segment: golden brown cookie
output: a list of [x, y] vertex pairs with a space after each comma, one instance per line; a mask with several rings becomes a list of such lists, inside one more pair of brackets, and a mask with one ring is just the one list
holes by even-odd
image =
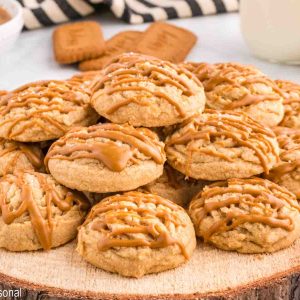
[[200, 64], [187, 63], [184, 66], [195, 74], [198, 78], [203, 83], [207, 99], [206, 106], [209, 108], [219, 110], [231, 110], [244, 112], [257, 121], [267, 126], [276, 126], [282, 120], [284, 112], [282, 93], [274, 81], [268, 78], [255, 67], [242, 65], [237, 63], [224, 63], [212, 64], [198, 63]]
[[269, 129], [242, 113], [237, 113], [230, 111], [221, 111], [207, 110], [201, 115], [197, 115], [191, 118], [180, 125], [178, 130], [166, 139], [166, 152], [168, 161], [171, 166], [188, 176], [192, 178], [206, 180], [222, 180], [234, 177], [241, 178], [245, 178], [265, 172], [266, 174], [278, 161], [279, 149], [275, 134]]
[[159, 178], [148, 184], [139, 188], [139, 192], [140, 191], [146, 192], [158, 195], [175, 203], [183, 207], [185, 207], [196, 194], [208, 183], [204, 181], [200, 180], [195, 180], [187, 177], [183, 174], [174, 169], [166, 163], [165, 165], [163, 174]]
[[44, 166], [43, 162], [44, 156], [42, 150], [37, 145], [31, 144], [25, 144], [17, 142], [7, 140], [3, 139], [0, 139], [0, 177], [10, 173], [13, 173], [18, 170], [29, 170], [44, 171]]
[[221, 249], [235, 251], [243, 253], [259, 253], [276, 251], [290, 246], [300, 235], [300, 207], [294, 195], [283, 187], [264, 179], [256, 178], [249, 179], [230, 179], [224, 182], [219, 182], [206, 187], [191, 202], [189, 208], [189, 213], [194, 224], [197, 236], [201, 237], [206, 241]]
[[194, 229], [190, 219], [184, 209], [174, 203], [156, 195], [140, 193], [141, 192], [129, 192], [124, 194], [112, 196], [104, 199], [100, 203], [93, 207], [85, 222], [80, 228], [78, 236], [78, 242], [77, 251], [83, 258], [94, 265], [107, 271], [130, 277], [141, 277], [146, 274], [159, 272], [174, 268], [186, 262], [192, 254], [196, 246], [196, 242]]
[[101, 71], [86, 71], [88, 72], [83, 72], [76, 74], [69, 79], [68, 80], [72, 85], [76, 85], [85, 90], [87, 90], [88, 93], [92, 93], [92, 89], [93, 87], [94, 81], [101, 77], [103, 75]]
[[106, 48], [104, 53], [99, 57], [90, 60], [86, 60], [79, 63], [79, 68], [81, 71], [100, 70], [104, 68], [114, 57], [123, 53], [128, 52], [134, 51], [139, 40], [143, 34], [142, 32], [138, 31], [122, 31], [113, 36], [112, 38], [106, 41]]
[[276, 83], [281, 90], [283, 94], [284, 100], [283, 99], [284, 109], [284, 117], [280, 124], [280, 126], [288, 127], [293, 128], [299, 128], [300, 130], [300, 85], [290, 81], [280, 80], [275, 80]]
[[86, 212], [89, 207], [88, 201], [82, 196], [67, 189], [56, 182], [51, 175], [28, 171], [24, 172], [21, 171], [14, 174], [10, 174], [0, 179], [0, 247], [4, 248], [11, 251], [28, 251], [42, 249], [47, 250], [59, 246], [68, 242], [76, 236], [77, 228], [83, 220]]
[[186, 70], [171, 63], [155, 58], [133, 53], [128, 53], [119, 56], [103, 71], [104, 75], [94, 88], [94, 93], [91, 101], [92, 105], [99, 114], [104, 117], [115, 123], [128, 123], [134, 126], [156, 127], [170, 125], [181, 122], [196, 112], [202, 112], [205, 104], [205, 97], [202, 85], [193, 74]]
[[105, 43], [100, 25], [96, 22], [90, 21], [86, 21], [84, 22], [79, 22], [61, 25], [54, 30], [53, 35], [53, 48], [56, 61], [62, 64], [69, 64], [84, 60], [91, 59], [100, 56], [105, 50]]
[[72, 128], [81, 125], [85, 126], [95, 124], [99, 117], [97, 113], [90, 107], [90, 94], [85, 90], [67, 81], [56, 81], [41, 81], [25, 85], [7, 95], [2, 97], [0, 109], [0, 137], [13, 140], [25, 142], [35, 142], [49, 140], [57, 138], [61, 136]]
[[277, 136], [280, 148], [280, 162], [272, 169], [267, 177], [270, 180], [280, 185], [286, 187], [290, 191], [295, 194], [298, 199], [300, 199], [300, 129], [294, 129], [286, 127], [274, 127], [273, 130]]
[[5, 90], [0, 90], [0, 97], [6, 95], [8, 92]]
[[135, 129], [134, 127], [126, 125], [118, 125], [109, 123], [86, 127], [80, 127], [70, 131], [63, 137], [53, 143], [48, 152], [45, 161], [48, 166], [50, 172], [57, 181], [66, 186], [80, 191], [102, 193], [131, 190], [148, 183], [161, 176], [165, 159], [164, 144], [160, 142], [157, 135], [148, 129], [142, 128]]

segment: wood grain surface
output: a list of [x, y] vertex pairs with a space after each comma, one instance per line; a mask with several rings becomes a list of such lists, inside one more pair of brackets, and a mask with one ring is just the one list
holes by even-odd
[[[300, 299], [300, 241], [297, 241], [292, 247], [272, 254], [260, 255], [244, 255], [231, 252], [221, 251], [207, 245], [199, 244], [190, 262], [182, 267], [155, 275], [149, 275], [139, 279], [129, 279], [105, 272], [92, 266], [81, 259], [76, 252], [74, 242], [67, 245], [48, 252], [41, 251], [22, 253], [12, 253], [0, 249], [0, 289], [21, 289], [21, 296], [16, 299], [82, 299], [125, 300], [132, 299], [136, 300], [145, 299], [256, 299], [282, 299]], [[6, 297], [5, 299], [13, 299], [13, 297]]]

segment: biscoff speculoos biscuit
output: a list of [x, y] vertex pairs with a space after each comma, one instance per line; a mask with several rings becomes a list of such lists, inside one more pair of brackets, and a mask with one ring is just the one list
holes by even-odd
[[105, 43], [102, 32], [101, 28], [97, 22], [86, 21], [88, 22], [78, 22], [59, 26], [59, 27], [54, 30], [53, 35], [53, 47], [55, 58], [59, 63], [64, 64], [69, 64], [84, 60], [91, 59], [100, 56], [104, 52], [105, 48]]
[[79, 65], [79, 69], [82, 71], [100, 70], [105, 67], [105, 65], [109, 63], [114, 57], [123, 53], [128, 52], [134, 51], [138, 40], [140, 39], [143, 33], [138, 31], [124, 31], [115, 35], [110, 39], [106, 41], [106, 48], [104, 53], [100, 56], [94, 59], [82, 61]]
[[155, 56], [156, 57], [176, 63], [182, 62], [186, 57], [195, 44], [197, 40], [197, 38], [194, 33], [186, 29], [162, 22], [156, 22], [149, 26], [148, 28], [142, 36], [139, 42], [135, 51], [147, 55]]

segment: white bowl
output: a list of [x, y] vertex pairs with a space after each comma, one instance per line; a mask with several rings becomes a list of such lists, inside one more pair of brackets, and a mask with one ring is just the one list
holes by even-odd
[[22, 7], [17, 1], [13, 0], [0, 0], [0, 7], [4, 8], [4, 9], [10, 14], [11, 18], [9, 21], [4, 23], [0, 25], [0, 52], [1, 54], [11, 48], [19, 36], [24, 24]]

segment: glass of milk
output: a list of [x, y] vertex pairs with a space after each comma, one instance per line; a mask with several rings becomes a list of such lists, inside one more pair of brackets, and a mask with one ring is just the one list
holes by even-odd
[[300, 0], [241, 0], [240, 3], [241, 27], [243, 35], [251, 51], [258, 57], [274, 62], [290, 64], [300, 64]]

